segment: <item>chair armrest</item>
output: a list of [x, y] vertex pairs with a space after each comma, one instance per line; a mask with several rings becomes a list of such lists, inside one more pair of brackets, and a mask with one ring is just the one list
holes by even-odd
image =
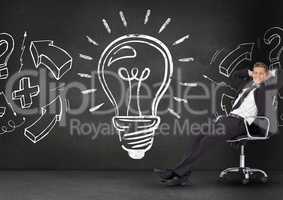
[[[243, 118], [245, 119], [244, 122], [246, 131], [249, 138], [256, 139], [264, 139], [268, 138], [268, 136], [270, 125], [270, 121], [268, 117], [264, 116], [250, 116]], [[258, 119], [262, 120], [266, 120], [267, 124], [266, 131], [265, 130], [265, 135], [263, 136], [252, 136], [249, 130], [248, 125], [247, 119], [248, 119], [251, 118], [255, 120]]]

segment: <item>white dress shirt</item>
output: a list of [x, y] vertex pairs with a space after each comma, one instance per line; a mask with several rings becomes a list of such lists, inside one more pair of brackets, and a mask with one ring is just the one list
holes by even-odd
[[[250, 92], [247, 96], [243, 101], [241, 105], [236, 109], [233, 110], [229, 113], [232, 113], [240, 116], [244, 118], [252, 116], [256, 116], [258, 111], [256, 105], [254, 97], [254, 92], [256, 88], [250, 91]], [[244, 88], [240, 94], [239, 94], [234, 103], [233, 106], [234, 107], [240, 99], [243, 94], [247, 89], [246, 87], [245, 90]], [[246, 119], [249, 125], [252, 124], [255, 119], [253, 118], [248, 118]]]

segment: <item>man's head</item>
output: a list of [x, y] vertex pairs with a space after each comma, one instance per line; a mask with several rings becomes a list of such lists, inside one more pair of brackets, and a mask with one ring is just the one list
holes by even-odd
[[267, 65], [263, 64], [265, 63], [258, 62], [253, 65], [253, 67], [252, 76], [253, 80], [256, 84], [260, 84], [268, 79], [269, 71]]

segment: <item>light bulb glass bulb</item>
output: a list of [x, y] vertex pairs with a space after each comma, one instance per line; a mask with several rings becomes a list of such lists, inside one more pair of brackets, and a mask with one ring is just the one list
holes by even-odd
[[[127, 151], [130, 157], [134, 159], [140, 159], [144, 157], [146, 151], [147, 151], [152, 147], [155, 132], [160, 122], [160, 118], [157, 114], [157, 110], [159, 103], [169, 86], [172, 74], [173, 74], [173, 63], [171, 53], [164, 43], [154, 37], [146, 35], [134, 34], [130, 34], [118, 38], [109, 44], [102, 53], [98, 65], [98, 77], [103, 89], [113, 106], [115, 111], [115, 115], [112, 119], [113, 125], [118, 132], [120, 141], [122, 144], [122, 148]], [[116, 91], [115, 87], [110, 90], [111, 81], [107, 80], [104, 71], [112, 67], [113, 69], [114, 63], [119, 64], [119, 67], [116, 72], [119, 78], [123, 81], [128, 84], [129, 90], [126, 113], [120, 111], [116, 98], [114, 98]], [[160, 68], [157, 75], [159, 75], [161, 84], [153, 97], [150, 107], [150, 114], [144, 114], [141, 109], [141, 104], [139, 97], [142, 84], [153, 76], [150, 67]], [[142, 60], [147, 63], [141, 67], [135, 62], [130, 66], [122, 63], [123, 60], [128, 59], [135, 61], [140, 52], [141, 47], [152, 49], [160, 54], [155, 58], [161, 60], [157, 62], [162, 64], [162, 66], [154, 66], [157, 61], [151, 66], [147, 66], [150, 60]], [[137, 114], [132, 114], [130, 110], [131, 106], [134, 102], [137, 108]], [[132, 89], [136, 92], [136, 102], [132, 97]], [[127, 52], [127, 55], [118, 56], [121, 51]], [[137, 83], [136, 91], [134, 89], [132, 84]]]

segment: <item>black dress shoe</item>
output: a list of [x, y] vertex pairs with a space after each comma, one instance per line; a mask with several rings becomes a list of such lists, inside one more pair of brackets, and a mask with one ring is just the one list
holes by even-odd
[[162, 183], [164, 179], [165, 180], [173, 178], [175, 175], [175, 174], [172, 169], [158, 169], [156, 168], [153, 170], [162, 180], [161, 179]]
[[169, 179], [168, 179], [165, 181], [164, 182], [165, 185], [170, 186], [183, 186], [189, 183], [189, 179], [190, 175], [185, 175], [183, 176], [174, 176], [173, 178]]

